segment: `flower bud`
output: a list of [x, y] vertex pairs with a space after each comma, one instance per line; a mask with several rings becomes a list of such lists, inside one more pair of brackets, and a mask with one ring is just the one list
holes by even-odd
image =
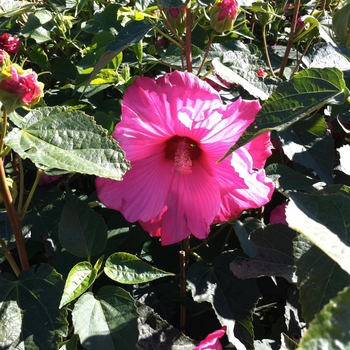
[[233, 29], [233, 25], [237, 15], [239, 7], [237, 0], [217, 0], [213, 7], [211, 8], [210, 13], [210, 22], [211, 28], [220, 33]]
[[168, 20], [172, 27], [176, 30], [178, 35], [182, 36], [186, 28], [186, 9], [183, 5], [179, 7], [173, 8], [164, 8], [164, 12]]
[[11, 34], [7, 33], [3, 33], [0, 37], [0, 49], [5, 50], [9, 55], [13, 55], [17, 53], [20, 46], [21, 46], [21, 42], [19, 38], [13, 37]]
[[261, 7], [262, 11], [257, 12], [256, 15], [257, 23], [262, 27], [263, 27], [269, 24], [274, 21], [275, 16], [275, 12], [273, 7], [267, 2], [265, 3], [261, 3]]
[[17, 108], [23, 106], [31, 107], [37, 103], [43, 95], [43, 90], [44, 84], [37, 81], [37, 74], [30, 69], [24, 70], [16, 64], [10, 64], [12, 65], [2, 67], [0, 75], [0, 101], [5, 109], [6, 108], [10, 113]]

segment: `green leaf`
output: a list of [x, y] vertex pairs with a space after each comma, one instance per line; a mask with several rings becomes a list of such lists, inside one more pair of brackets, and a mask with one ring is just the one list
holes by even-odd
[[21, 15], [22, 13], [29, 12], [35, 5], [35, 3], [23, 1], [18, 1], [14, 0], [10, 1], [6, 0], [0, 0], [0, 17], [13, 17]]
[[68, 324], [66, 318], [67, 313], [65, 309], [59, 310], [59, 303], [62, 295], [64, 283], [61, 276], [50, 265], [42, 264], [38, 267], [32, 267], [30, 270], [21, 272], [16, 281], [10, 275], [0, 274], [0, 313], [1, 317], [0, 338], [0, 345], [2, 349], [38, 349], [56, 350], [63, 337], [68, 332]]
[[306, 168], [314, 170], [321, 180], [329, 184], [333, 184], [333, 170], [334, 148], [334, 141], [330, 132], [326, 132], [322, 137], [316, 137], [312, 135], [313, 140], [307, 143], [307, 141], [303, 140], [303, 134], [308, 132], [305, 130], [296, 130], [295, 125], [300, 123], [297, 123], [289, 128], [279, 133], [279, 135], [283, 142], [282, 147], [285, 154], [292, 161], [300, 164]]
[[[227, 326], [227, 334], [229, 339], [238, 350], [249, 348], [253, 348], [253, 338], [252, 313], [256, 303], [260, 296], [254, 279], [242, 280], [233, 275], [229, 268], [229, 264], [241, 254], [239, 252], [221, 254], [213, 260], [212, 266], [203, 261], [197, 262], [190, 266], [187, 276], [187, 281], [192, 294], [193, 299], [198, 302], [209, 302], [212, 306], [221, 324]], [[238, 338], [235, 336], [239, 334]]]
[[324, 307], [324, 308], [315, 318], [310, 324], [306, 333], [300, 342], [298, 349], [303, 350], [333, 350], [350, 349], [350, 338], [349, 334], [350, 324], [350, 311], [349, 307], [350, 303], [350, 287], [348, 287], [342, 291]]
[[60, 304], [60, 308], [77, 298], [83, 293], [92, 285], [96, 278], [98, 271], [88, 262], [80, 262], [74, 266], [69, 273], [66, 281], [63, 294], [61, 300]]
[[64, 342], [63, 346], [60, 347], [59, 350], [77, 350], [78, 345], [79, 341], [79, 338], [77, 334], [73, 334], [71, 338], [68, 341]]
[[268, 94], [258, 88], [250, 82], [238, 74], [234, 71], [224, 65], [220, 62], [219, 58], [214, 58], [212, 61], [212, 65], [214, 69], [216, 74], [220, 76], [223, 80], [232, 84], [236, 84], [240, 85], [253, 96], [262, 100], [268, 99]]
[[45, 107], [28, 113], [23, 120], [22, 129], [15, 128], [5, 137], [5, 142], [9, 146], [23, 158], [29, 158], [41, 168], [45, 170], [56, 169], [61, 169], [67, 172], [77, 172], [120, 180], [129, 167], [129, 163], [125, 161], [124, 154], [116, 141], [107, 136], [107, 132], [95, 123], [94, 119], [80, 111], [70, 111], [62, 107], [57, 107], [49, 108]]
[[99, 290], [96, 296], [89, 292], [82, 295], [76, 303], [72, 312], [72, 316], [75, 332], [79, 335], [81, 343], [85, 349], [91, 350], [102, 349], [115, 350], [119, 349], [128, 350], [134, 350], [138, 339], [138, 326], [137, 321], [138, 315], [134, 301], [126, 291], [118, 287], [112, 286], [105, 286]]
[[315, 180], [307, 177], [286, 166], [277, 163], [273, 163], [266, 167], [265, 171], [268, 176], [273, 178], [278, 179], [279, 188], [284, 191], [309, 190], [313, 189], [313, 185], [320, 180]]
[[279, 85], [278, 87], [264, 104], [262, 109], [257, 116], [257, 124], [259, 128], [272, 129], [279, 131], [284, 129], [291, 124], [303, 118], [327, 103], [334, 104], [338, 104], [343, 103], [349, 94], [341, 71], [335, 68], [327, 68], [321, 69], [314, 68], [301, 71], [292, 79], [288, 82]]
[[307, 324], [310, 323], [313, 319], [331, 299], [335, 297], [339, 291], [349, 285], [350, 281], [350, 277], [340, 266], [302, 235], [299, 235], [295, 241], [294, 252], [295, 258], [295, 262], [297, 269], [296, 273], [298, 278], [298, 286], [300, 294], [299, 302], [302, 304], [302, 314]]
[[230, 149], [222, 159], [226, 157], [236, 149], [243, 145], [256, 136], [268, 130], [282, 131], [299, 120], [307, 116], [327, 103], [332, 104], [340, 104], [344, 102], [349, 94], [341, 71], [335, 68], [312, 68], [301, 71], [296, 75], [290, 81], [280, 84], [263, 105], [259, 113], [257, 114], [255, 122], [249, 126], [238, 142]]
[[342, 44], [348, 44], [349, 36], [349, 31], [350, 9], [350, 3], [348, 3], [344, 5], [337, 11], [336, 11], [332, 17], [333, 30], [335, 31], [337, 38], [340, 42]]
[[329, 192], [323, 195], [322, 191], [312, 195], [297, 193], [290, 194], [292, 200], [288, 205], [286, 211], [287, 222], [291, 227], [300, 232], [343, 268], [350, 275], [350, 246], [350, 236], [348, 229], [350, 226], [350, 195], [344, 191], [340, 191], [336, 188], [333, 193]]
[[148, 282], [153, 280], [167, 276], [173, 276], [174, 274], [155, 268], [144, 262], [135, 256], [131, 254], [127, 253], [115, 253], [110, 256], [106, 261], [104, 271], [108, 277], [117, 282], [127, 284], [135, 284]]
[[106, 51], [101, 57], [95, 66], [86, 85], [87, 86], [92, 81], [99, 71], [103, 68], [116, 56], [122, 51], [129, 46], [136, 44], [152, 29], [151, 25], [140, 21], [136, 21], [129, 24], [118, 33], [114, 42], [110, 43], [106, 48]]
[[288, 280], [291, 283], [296, 282], [294, 275], [295, 271], [293, 253], [293, 244], [292, 242], [295, 236], [295, 231], [291, 229], [287, 226], [282, 224], [277, 224], [275, 225], [270, 225], [263, 229], [258, 229], [251, 233], [250, 240], [257, 248], [257, 253], [255, 257], [249, 259], [240, 257], [236, 258], [230, 265], [231, 270], [239, 279], [254, 278], [265, 276], [281, 276]]
[[59, 240], [63, 247], [70, 253], [79, 257], [86, 257], [100, 254], [105, 248], [107, 240], [107, 228], [103, 218], [94, 210], [90, 208], [88, 204], [84, 203], [72, 194], [71, 190], [67, 187], [66, 195], [66, 199], [59, 225]]

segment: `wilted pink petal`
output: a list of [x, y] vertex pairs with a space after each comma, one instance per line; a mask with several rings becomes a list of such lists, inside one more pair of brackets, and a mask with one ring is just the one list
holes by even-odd
[[272, 210], [270, 214], [270, 224], [276, 224], [280, 223], [285, 225], [289, 225], [288, 224], [286, 220], [286, 208], [288, 204], [288, 202], [282, 203], [284, 204], [279, 205]]
[[268, 74], [261, 68], [258, 68], [257, 74], [259, 77], [263, 77]]
[[239, 138], [245, 130], [253, 121], [260, 108], [258, 101], [244, 101], [240, 99], [228, 105], [223, 105], [218, 93], [206, 83], [190, 73], [173, 72], [155, 80], [144, 77], [138, 78], [125, 93], [122, 106], [122, 121], [116, 126], [113, 136], [125, 151], [132, 168], [125, 174], [123, 182], [100, 178], [96, 180], [97, 193], [102, 203], [111, 208], [120, 211], [129, 222], [138, 221], [153, 236], [161, 236], [162, 244], [170, 244], [178, 242], [192, 234], [201, 239], [207, 238], [212, 222], [224, 221], [234, 218], [243, 210], [260, 207], [270, 200], [274, 188], [272, 182], [266, 178], [263, 168], [266, 158], [270, 155], [269, 134], [265, 133], [238, 150], [221, 162], [217, 162]]
[[225, 335], [226, 331], [226, 326], [223, 326], [222, 328], [211, 333], [203, 340], [200, 343], [194, 350], [222, 350], [222, 346], [219, 340], [221, 338]]

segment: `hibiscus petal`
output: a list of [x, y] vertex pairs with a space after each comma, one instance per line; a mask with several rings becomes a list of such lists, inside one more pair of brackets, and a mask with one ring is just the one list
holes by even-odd
[[243, 146], [250, 154], [252, 158], [253, 162], [252, 167], [255, 169], [260, 169], [264, 167], [267, 158], [272, 154], [270, 144], [271, 144], [270, 137], [270, 132], [266, 132], [256, 137], [251, 141]]
[[220, 187], [221, 203], [220, 209], [213, 223], [231, 220], [239, 215], [243, 211], [249, 209], [258, 208], [263, 205], [264, 205], [270, 200], [274, 190], [274, 185], [267, 177], [266, 179], [264, 170], [254, 171], [252, 168], [253, 160], [251, 156], [245, 148], [241, 147], [232, 154], [231, 163], [239, 175], [244, 180], [246, 187], [242, 188], [222, 186]]
[[108, 207], [120, 211], [128, 221], [133, 222], [140, 220], [147, 221], [157, 216], [164, 206], [168, 194], [174, 168], [173, 163], [165, 160], [162, 154], [158, 153], [152, 157], [131, 163], [132, 168], [124, 176], [123, 181], [118, 181], [102, 178], [96, 178], [96, 187], [98, 196], [102, 203]]
[[220, 203], [219, 189], [216, 182], [202, 167], [198, 165], [194, 165], [192, 174], [188, 175], [183, 175], [175, 172], [168, 196], [166, 202], [166, 209], [163, 214], [148, 222], [141, 222], [141, 226], [153, 236], [161, 235], [161, 241], [163, 245], [169, 245], [180, 241], [188, 237], [192, 234], [198, 238], [203, 239], [207, 237], [209, 233], [211, 224], [219, 208]]

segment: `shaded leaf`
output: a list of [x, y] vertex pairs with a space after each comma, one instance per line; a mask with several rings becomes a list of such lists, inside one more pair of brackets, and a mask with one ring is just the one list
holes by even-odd
[[79, 335], [81, 343], [85, 349], [92, 350], [100, 349], [117, 350], [117, 349], [134, 350], [138, 339], [138, 329], [137, 320], [138, 316], [134, 302], [129, 293], [119, 287], [111, 286], [105, 286], [99, 290], [96, 296], [89, 292], [82, 295], [76, 303], [72, 312], [72, 316], [75, 332]]
[[286, 212], [287, 221], [290, 226], [300, 232], [343, 268], [350, 275], [350, 246], [348, 227], [350, 227], [350, 197], [348, 193], [339, 190], [335, 188], [334, 192], [323, 193], [321, 192], [311, 195], [296, 193], [291, 194], [291, 201], [287, 207]]
[[65, 203], [59, 225], [59, 240], [63, 247], [70, 253], [79, 257], [86, 257], [99, 254], [104, 250], [107, 240], [107, 228], [103, 218], [94, 210], [90, 208], [88, 204], [84, 203], [72, 194], [71, 190], [67, 187]]
[[349, 307], [350, 301], [350, 287], [347, 287], [342, 291], [324, 307], [324, 308], [315, 318], [310, 324], [308, 329], [305, 335], [302, 339], [298, 349], [303, 350], [321, 350], [325, 349], [332, 350], [350, 349], [350, 311]]
[[10, 275], [0, 274], [0, 313], [1, 317], [0, 338], [0, 344], [2, 349], [10, 348], [15, 349], [39, 349], [56, 350], [63, 337], [67, 334], [68, 324], [66, 319], [67, 313], [65, 309], [59, 310], [58, 306], [62, 295], [64, 283], [61, 276], [50, 265], [42, 264], [37, 268], [33, 266], [30, 270], [21, 272], [16, 281]]
[[120, 148], [117, 142], [108, 136], [106, 131], [96, 124], [93, 118], [79, 111], [70, 111], [61, 107], [55, 107], [53, 108], [43, 108], [31, 112], [27, 114], [23, 121], [21, 129], [17, 128], [13, 129], [5, 138], [5, 143], [9, 146], [23, 158], [30, 158], [40, 168], [45, 170], [56, 169], [61, 169], [67, 172], [77, 172], [120, 180], [130, 165], [125, 161], [124, 153]]
[[311, 121], [315, 124], [310, 126], [309, 120], [298, 122], [278, 134], [283, 141], [282, 146], [284, 152], [289, 159], [302, 165], [306, 168], [313, 169], [320, 178], [320, 179], [328, 184], [333, 184], [333, 175], [334, 142], [331, 133], [326, 130], [327, 127], [322, 116], [318, 118], [311, 118]]
[[281, 164], [275, 163], [271, 164], [264, 169], [267, 175], [273, 178], [278, 178], [278, 184], [281, 190], [285, 191], [298, 190], [310, 190], [314, 184], [318, 183], [320, 180], [315, 180], [307, 177], [286, 166]]
[[281, 276], [285, 278], [291, 283], [296, 282], [294, 274], [295, 271], [293, 253], [293, 244], [292, 242], [295, 236], [295, 231], [291, 229], [287, 226], [282, 224], [276, 224], [274, 225], [270, 225], [263, 229], [258, 229], [250, 234], [250, 240], [257, 248], [257, 253], [255, 257], [249, 258], [237, 257], [230, 265], [231, 270], [239, 279], [255, 278], [263, 276]]
[[60, 308], [65, 305], [77, 298], [90, 287], [95, 280], [98, 272], [89, 262], [83, 261], [85, 262], [80, 262], [73, 267], [69, 273], [66, 281], [63, 294], [61, 300], [60, 304]]
[[193, 350], [195, 346], [193, 341], [181, 332], [164, 320], [149, 307], [143, 304], [139, 304], [137, 308], [139, 315], [139, 339], [135, 350], [170, 350], [168, 349], [177, 350]]
[[297, 268], [296, 272], [298, 279], [298, 286], [300, 293], [300, 302], [302, 306], [302, 313], [306, 323], [310, 323], [313, 319], [331, 299], [335, 297], [338, 292], [350, 284], [350, 276], [335, 262], [314, 245], [302, 235], [299, 235], [295, 242], [294, 252], [295, 258], [295, 263]]
[[150, 265], [133, 255], [132, 254], [119, 252], [112, 255], [106, 260], [104, 271], [108, 277], [117, 282], [127, 284], [132, 284], [143, 283], [167, 276], [173, 276], [174, 274], [156, 268]]
[[221, 324], [227, 326], [227, 334], [229, 339], [234, 345], [239, 350], [253, 347], [253, 330], [251, 318], [254, 307], [260, 296], [256, 284], [256, 280], [241, 280], [232, 274], [229, 268], [229, 264], [241, 254], [239, 252], [222, 254], [214, 259], [212, 266], [203, 261], [197, 262], [190, 266], [187, 276], [187, 281], [193, 297], [196, 302], [209, 302], [212, 306]]

